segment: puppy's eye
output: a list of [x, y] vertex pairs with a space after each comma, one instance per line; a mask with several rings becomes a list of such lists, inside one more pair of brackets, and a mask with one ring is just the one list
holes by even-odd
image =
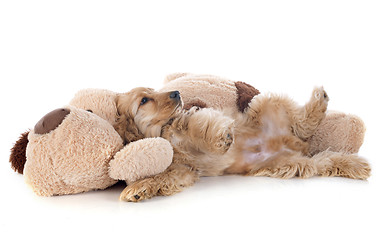
[[146, 103], [146, 101], [147, 103], [149, 99], [145, 97], [143, 98], [142, 99], [140, 105], [142, 105]]

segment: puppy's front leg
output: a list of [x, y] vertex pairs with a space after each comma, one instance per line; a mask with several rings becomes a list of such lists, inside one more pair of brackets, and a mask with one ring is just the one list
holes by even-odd
[[161, 195], [168, 196], [180, 192], [185, 188], [194, 184], [199, 178], [199, 176], [197, 172], [184, 164], [172, 163], [166, 171], [160, 174], [151, 177], [136, 181], [128, 186], [124, 189], [120, 196], [120, 200], [125, 201], [133, 202], [137, 202], [157, 196]]
[[216, 110], [206, 108], [198, 110], [194, 107], [183, 116], [177, 124], [176, 129], [181, 132], [187, 142], [188, 141], [199, 150], [220, 154], [224, 154], [230, 147], [234, 138], [234, 120], [226, 116], [221, 112]]

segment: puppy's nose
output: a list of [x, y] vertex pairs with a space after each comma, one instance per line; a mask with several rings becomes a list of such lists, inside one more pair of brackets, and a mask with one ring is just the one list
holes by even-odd
[[179, 91], [174, 91], [170, 93], [169, 97], [172, 99], [176, 100], [180, 100], [180, 95]]

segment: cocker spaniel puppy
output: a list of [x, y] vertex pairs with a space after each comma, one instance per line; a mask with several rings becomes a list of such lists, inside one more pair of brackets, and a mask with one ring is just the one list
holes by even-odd
[[327, 151], [312, 156], [308, 156], [308, 147], [305, 141], [312, 135], [324, 117], [329, 98], [323, 88], [315, 88], [310, 101], [301, 107], [286, 97], [275, 95], [256, 96], [250, 103], [244, 113], [228, 113], [206, 108], [201, 109], [194, 107], [187, 111], [182, 109], [182, 100], [178, 91], [162, 93], [149, 88], [136, 88], [124, 94], [119, 95], [116, 101], [119, 117], [114, 127], [127, 143], [146, 137], [162, 137], [170, 141], [174, 149], [174, 155], [173, 162], [166, 171], [155, 176], [139, 180], [126, 187], [120, 196], [120, 200], [131, 201], [140, 201], [158, 195], [171, 195], [193, 184], [202, 176], [214, 176], [226, 174], [236, 174], [285, 178], [299, 177], [306, 178], [316, 175], [327, 176], [340, 176], [359, 179], [366, 179], [370, 173], [370, 168], [367, 162], [359, 156]]

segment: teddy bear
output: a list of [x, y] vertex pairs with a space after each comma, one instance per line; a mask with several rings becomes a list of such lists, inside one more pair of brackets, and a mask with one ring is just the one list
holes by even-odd
[[106, 188], [113, 185], [119, 180], [125, 180], [128, 184], [138, 179], [157, 174], [165, 170], [172, 163], [173, 150], [169, 142], [161, 138], [148, 138], [125, 144], [120, 136], [114, 129], [112, 125], [118, 115], [114, 99], [118, 94], [107, 90], [86, 89], [78, 92], [68, 106], [51, 111], [40, 120], [31, 131], [23, 133], [12, 149], [10, 161], [14, 170], [24, 175], [25, 180], [32, 188], [35, 193], [42, 196], [65, 195]]
[[[39, 195], [50, 196], [76, 193], [105, 188], [114, 184], [119, 180], [125, 180], [129, 183], [141, 178], [162, 172], [170, 165], [173, 153], [171, 145], [166, 140], [159, 138], [149, 138], [129, 143], [125, 146], [121, 139], [112, 126], [115, 120], [117, 112], [115, 102], [116, 93], [106, 90], [87, 89], [78, 92], [68, 107], [56, 110], [44, 117], [40, 121], [31, 132], [24, 133], [13, 148], [10, 160], [14, 169], [22, 174], [25, 163], [25, 169], [24, 173], [26, 180]], [[167, 76], [162, 91], [180, 91], [186, 109], [196, 106], [203, 108], [208, 107], [243, 112], [247, 107], [249, 102], [261, 92], [245, 82], [236, 82], [223, 78], [211, 75], [201, 75], [186, 73], [176, 73]], [[357, 153], [363, 142], [365, 130], [364, 122], [356, 116], [337, 112], [328, 112], [326, 116], [313, 136], [306, 140], [310, 147], [309, 151], [312, 155], [327, 150], [351, 153]]]
[[[179, 91], [182, 97], [184, 104], [184, 108], [188, 109], [194, 106], [203, 107], [211, 107], [217, 109], [227, 109], [242, 112], [247, 108], [249, 102], [261, 92], [249, 84], [243, 82], [233, 81], [217, 76], [186, 73], [175, 73], [167, 76], [164, 81], [164, 85], [160, 91]], [[328, 111], [313, 136], [307, 139], [309, 146], [309, 153], [313, 155], [326, 150], [348, 153], [357, 153], [363, 143], [365, 131], [365, 126], [362, 120], [358, 116], [332, 111]]]

